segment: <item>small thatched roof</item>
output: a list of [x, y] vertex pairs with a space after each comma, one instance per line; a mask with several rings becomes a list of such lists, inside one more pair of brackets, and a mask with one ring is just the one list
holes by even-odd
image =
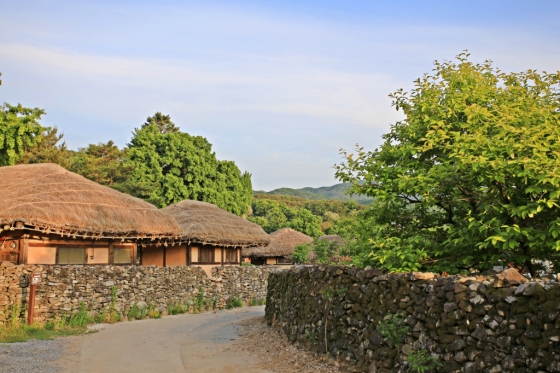
[[338, 235], [325, 235], [318, 238], [319, 241], [323, 240], [327, 240], [330, 242], [335, 244], [340, 247], [345, 247], [346, 245], [346, 243], [342, 237]]
[[254, 248], [254, 247], [243, 249], [242, 256], [247, 257], [280, 257], [289, 256], [293, 253], [296, 246], [305, 243], [309, 243], [313, 242], [313, 238], [290, 228], [283, 228], [270, 234], [271, 243], [267, 247], [261, 248]]
[[180, 202], [166, 207], [161, 210], [175, 219], [182, 231], [181, 236], [183, 240], [219, 246], [233, 246], [237, 247], [256, 246], [266, 246], [271, 241], [267, 233], [258, 225], [222, 209], [210, 203], [190, 200], [185, 200]]
[[[322, 241], [326, 240], [335, 245], [336, 246], [336, 250], [335, 255], [338, 255], [340, 252], [340, 250], [346, 248], [347, 244], [346, 243], [342, 237], [338, 235], [325, 235], [318, 238], [318, 241]], [[312, 245], [308, 258], [309, 262], [314, 263], [316, 262], [317, 258], [316, 252], [315, 251]]]
[[0, 167], [0, 231], [10, 229], [27, 229], [76, 237], [109, 238], [171, 238], [178, 235], [179, 228], [173, 219], [160, 211], [154, 206], [142, 200], [98, 184], [55, 164], [28, 164], [23, 165]]

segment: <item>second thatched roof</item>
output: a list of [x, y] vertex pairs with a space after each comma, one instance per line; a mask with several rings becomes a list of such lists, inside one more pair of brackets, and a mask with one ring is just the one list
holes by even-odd
[[161, 211], [174, 218], [181, 228], [181, 234], [182, 240], [220, 246], [240, 247], [253, 246], [266, 246], [270, 241], [270, 236], [258, 225], [226, 211], [210, 203], [190, 200], [185, 200], [178, 203], [165, 207]]
[[74, 237], [109, 238], [173, 238], [179, 234], [179, 228], [175, 221], [152, 205], [144, 201], [98, 184], [55, 164], [27, 164], [23, 165], [0, 167], [0, 230], [26, 229]]
[[313, 238], [290, 228], [283, 228], [270, 234], [271, 243], [266, 247], [259, 248], [257, 247], [252, 247], [243, 249], [242, 256], [245, 257], [280, 257], [291, 256], [296, 246], [301, 244], [313, 242]]

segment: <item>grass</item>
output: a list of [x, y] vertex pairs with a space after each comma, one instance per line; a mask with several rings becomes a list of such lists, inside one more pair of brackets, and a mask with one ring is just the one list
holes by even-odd
[[254, 298], [256, 297], [252, 298], [250, 302], [249, 301], [249, 306], [261, 306], [266, 304], [266, 299], [260, 298]]
[[24, 342], [31, 339], [47, 340], [62, 336], [79, 335], [86, 332], [86, 325], [83, 311], [80, 310], [69, 319], [60, 319], [52, 320], [44, 324], [36, 323], [32, 325], [27, 325], [20, 316], [23, 311], [20, 304], [10, 306], [6, 307], [3, 313], [5, 317], [5, 322], [3, 326], [0, 326], [0, 343], [5, 343]]

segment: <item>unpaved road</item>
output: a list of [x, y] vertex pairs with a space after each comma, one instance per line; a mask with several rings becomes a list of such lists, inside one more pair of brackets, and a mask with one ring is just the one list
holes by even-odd
[[99, 332], [82, 336], [67, 338], [68, 342], [65, 355], [56, 362], [67, 373], [136, 373], [140, 372], [163, 373], [179, 372], [270, 373], [271, 370], [256, 366], [259, 358], [248, 352], [241, 352], [233, 347], [238, 335], [239, 321], [264, 315], [264, 306], [224, 311], [212, 312], [194, 315], [187, 314], [168, 317], [157, 320], [146, 320], [130, 322], [123, 322], [104, 326]]

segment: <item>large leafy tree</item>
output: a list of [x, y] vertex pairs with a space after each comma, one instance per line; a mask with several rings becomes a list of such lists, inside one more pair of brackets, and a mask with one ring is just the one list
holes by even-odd
[[337, 166], [337, 178], [354, 183], [353, 192], [376, 197], [375, 206], [368, 213], [363, 234], [368, 237], [362, 248], [363, 260], [395, 271], [427, 269], [455, 272], [474, 268], [487, 269], [498, 263], [514, 263], [536, 275], [540, 263], [551, 260], [559, 270], [560, 228], [560, 125], [559, 74], [538, 73], [531, 70], [520, 73], [505, 73], [493, 67], [492, 63], [474, 64], [468, 60], [468, 53], [458, 55], [458, 62], [435, 63], [435, 70], [415, 82], [415, 88], [409, 93], [400, 90], [393, 94], [394, 105], [405, 114], [405, 119], [393, 125], [380, 149], [368, 152], [359, 147], [354, 154], [343, 153], [346, 161]]
[[19, 104], [15, 106], [4, 104], [0, 109], [0, 166], [13, 165], [17, 163], [24, 155], [26, 151], [40, 141], [41, 135], [45, 130], [39, 122], [41, 116], [45, 114], [44, 110], [37, 108], [26, 108]]
[[[168, 116], [162, 116], [157, 114], [148, 120], [141, 128], [135, 130], [128, 150], [126, 163], [134, 168], [131, 178], [134, 182], [152, 183], [157, 186], [145, 197], [151, 202], [161, 207], [187, 199], [203, 201], [212, 203], [226, 210], [241, 216], [247, 213], [252, 197], [251, 175], [247, 172], [242, 173], [234, 162], [218, 160], [212, 150], [212, 145], [204, 138], [200, 136], [194, 136], [181, 132], [173, 125]], [[163, 117], [168, 119], [159, 120]]]

